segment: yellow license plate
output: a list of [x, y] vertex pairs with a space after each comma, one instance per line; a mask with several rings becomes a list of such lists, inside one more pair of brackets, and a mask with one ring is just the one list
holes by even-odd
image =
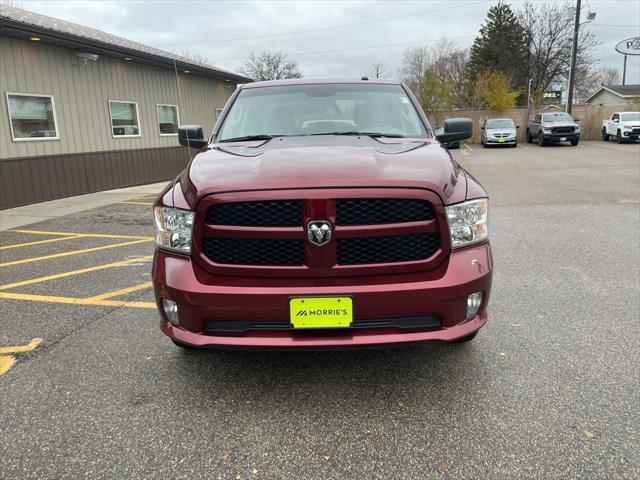
[[503, 143], [505, 142], [505, 138], [499, 138], [499, 143]]
[[302, 298], [294, 298], [290, 299], [290, 321], [294, 329], [319, 328], [345, 328], [350, 327], [353, 320], [353, 305], [352, 298], [348, 297], [306, 297]]

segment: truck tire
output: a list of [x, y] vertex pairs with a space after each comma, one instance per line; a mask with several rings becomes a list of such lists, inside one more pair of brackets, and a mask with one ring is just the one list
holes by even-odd
[[579, 142], [579, 139], [573, 139], [571, 140], [570, 141], [571, 145], [573, 146], [577, 146]]
[[541, 131], [538, 136], [538, 143], [540, 147], [541, 147], [545, 146], [545, 142], [544, 137]]
[[616, 141], [618, 144], [622, 144], [623, 143], [622, 134], [621, 136], [621, 132], [618, 128], [616, 135]]
[[607, 133], [606, 128], [603, 128], [602, 131], [602, 140], [606, 142], [607, 141], [609, 140], [609, 135]]
[[533, 143], [533, 138], [530, 131], [528, 130], [527, 129], [526, 136], [526, 140], [529, 144]]

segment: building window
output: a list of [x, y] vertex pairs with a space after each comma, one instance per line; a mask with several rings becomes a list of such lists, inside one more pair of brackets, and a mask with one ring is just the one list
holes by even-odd
[[59, 140], [54, 100], [53, 96], [48, 95], [13, 93], [6, 93], [7, 102], [12, 138], [15, 141], [28, 141]]
[[113, 138], [128, 137], [140, 137], [140, 132], [137, 102], [117, 101], [109, 100], [109, 107], [112, 131]]
[[179, 122], [178, 107], [175, 105], [157, 104], [157, 112], [160, 135], [162, 136], [167, 135], [177, 135], [178, 131]]

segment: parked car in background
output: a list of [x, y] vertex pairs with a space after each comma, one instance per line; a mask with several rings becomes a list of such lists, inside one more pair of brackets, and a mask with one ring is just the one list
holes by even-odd
[[499, 118], [497, 119], [488, 119], [482, 127], [481, 138], [481, 144], [485, 147], [493, 145], [502, 145], [516, 147], [517, 145], [517, 129], [519, 128], [511, 118]]
[[[163, 190], [155, 202], [156, 248], [153, 266], [153, 280], [163, 331], [180, 347], [225, 346], [229, 347], [295, 349], [382, 346], [432, 341], [469, 342], [486, 322], [493, 266], [488, 229], [488, 195], [481, 185], [455, 161], [440, 144], [472, 137], [471, 119], [447, 119], [442, 134], [436, 137], [417, 100], [402, 83], [384, 80], [315, 81], [304, 79], [249, 83], [237, 88], [209, 137], [198, 124], [179, 126], [179, 143], [199, 149], [185, 170]], [[330, 119], [325, 112], [336, 112]]]
[[618, 143], [622, 143], [626, 141], [636, 141], [640, 136], [640, 112], [614, 112], [609, 119], [603, 120], [602, 131], [602, 137], [603, 141], [608, 141], [610, 137], [614, 137]]
[[[458, 141], [451, 141], [449, 142], [442, 142], [442, 146], [443, 145], [449, 149], [455, 149], [460, 148], [460, 142]], [[437, 127], [434, 132], [436, 136], [439, 136], [444, 134], [444, 127]]]
[[526, 138], [528, 143], [532, 143], [534, 139], [537, 139], [539, 145], [543, 146], [547, 144], [568, 141], [574, 146], [578, 145], [580, 137], [580, 127], [575, 119], [569, 114], [565, 112], [554, 112], [552, 113], [546, 113], [538, 114], [531, 120], [527, 124]]

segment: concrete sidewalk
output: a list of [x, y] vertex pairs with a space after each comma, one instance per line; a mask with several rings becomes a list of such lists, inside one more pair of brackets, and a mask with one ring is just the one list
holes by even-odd
[[17, 228], [54, 218], [64, 216], [98, 207], [109, 205], [142, 197], [149, 197], [157, 195], [168, 182], [143, 185], [99, 192], [55, 200], [8, 209], [0, 211], [0, 231]]

